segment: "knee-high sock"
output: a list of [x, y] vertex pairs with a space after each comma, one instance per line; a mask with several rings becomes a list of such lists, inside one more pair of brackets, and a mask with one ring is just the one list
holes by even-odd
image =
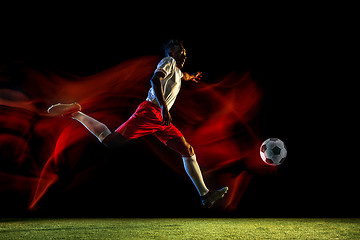
[[100, 122], [93, 118], [92, 118], [81, 112], [77, 112], [72, 114], [72, 118], [78, 121], [84, 125], [93, 135], [97, 137], [100, 142], [102, 142], [111, 132], [106, 125]]
[[200, 168], [196, 160], [196, 155], [194, 154], [193, 156], [189, 157], [182, 157], [183, 159], [184, 167], [187, 173], [190, 178], [201, 196], [202, 196], [209, 192], [209, 191], [204, 182]]

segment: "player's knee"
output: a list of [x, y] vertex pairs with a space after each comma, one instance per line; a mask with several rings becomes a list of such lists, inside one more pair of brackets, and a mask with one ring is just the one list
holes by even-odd
[[109, 134], [102, 142], [105, 146], [111, 149], [116, 149], [121, 147], [125, 145], [129, 140], [129, 139], [116, 132]]
[[193, 147], [189, 144], [187, 142], [186, 150], [186, 154], [187, 156], [185, 157], [190, 157], [194, 155], [194, 151]]
[[167, 142], [167, 146], [180, 154], [184, 157], [190, 157], [194, 155], [194, 150], [192, 146], [182, 137], [183, 138], [179, 138], [171, 140]]

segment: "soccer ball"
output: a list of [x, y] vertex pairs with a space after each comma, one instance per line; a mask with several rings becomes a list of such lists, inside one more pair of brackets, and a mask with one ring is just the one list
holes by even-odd
[[285, 159], [287, 155], [287, 150], [285, 144], [280, 139], [276, 138], [269, 138], [263, 142], [260, 148], [260, 155], [262, 160], [267, 164], [272, 166], [276, 166], [282, 164]]

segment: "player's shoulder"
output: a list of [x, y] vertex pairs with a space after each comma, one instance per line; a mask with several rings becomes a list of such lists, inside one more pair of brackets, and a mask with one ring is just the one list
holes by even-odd
[[159, 62], [163, 64], [165, 63], [169, 63], [174, 64], [176, 63], [176, 61], [173, 57], [167, 56], [168, 57], [165, 57]]

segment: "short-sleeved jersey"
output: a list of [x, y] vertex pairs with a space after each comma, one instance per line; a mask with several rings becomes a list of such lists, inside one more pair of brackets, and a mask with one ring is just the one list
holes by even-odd
[[[173, 105], [180, 90], [181, 86], [181, 78], [184, 76], [180, 69], [176, 66], [176, 62], [174, 58], [170, 57], [164, 57], [159, 63], [156, 68], [155, 73], [160, 72], [164, 73], [165, 77], [161, 81], [162, 86], [163, 88], [164, 96], [167, 106], [169, 110]], [[160, 107], [160, 105], [157, 100], [155, 94], [153, 87], [152, 86], [148, 92], [147, 101], [151, 102]]]

